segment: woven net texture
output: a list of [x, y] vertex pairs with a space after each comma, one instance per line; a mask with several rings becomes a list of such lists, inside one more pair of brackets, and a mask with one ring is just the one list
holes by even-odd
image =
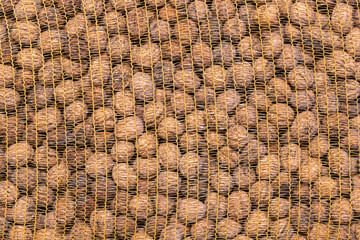
[[110, 239], [149, 240], [201, 240], [222, 239], [249, 240], [262, 239], [295, 240], [360, 240], [360, 175], [359, 171], [360, 125], [360, 2], [355, 0], [65, 0], [0, 0], [0, 239], [29, 240], [106, 240]]

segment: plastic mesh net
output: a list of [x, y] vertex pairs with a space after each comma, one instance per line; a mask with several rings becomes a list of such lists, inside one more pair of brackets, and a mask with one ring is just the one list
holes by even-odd
[[360, 240], [360, 177], [359, 173], [360, 119], [360, 19], [359, 2], [354, 0], [142, 0], [0, 0], [0, 239], [31, 240], [129, 239], [194, 240], [227, 239], [241, 240], [262, 239], [296, 240], [339, 239]]

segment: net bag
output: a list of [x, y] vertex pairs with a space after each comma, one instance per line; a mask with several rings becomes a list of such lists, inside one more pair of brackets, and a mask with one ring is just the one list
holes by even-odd
[[360, 123], [360, 2], [353, 0], [61, 0], [0, 0], [0, 239], [25, 240], [106, 240], [110, 239], [143, 240], [202, 240], [223, 239], [244, 240], [267, 239], [290, 240], [360, 240], [360, 175], [359, 171]]

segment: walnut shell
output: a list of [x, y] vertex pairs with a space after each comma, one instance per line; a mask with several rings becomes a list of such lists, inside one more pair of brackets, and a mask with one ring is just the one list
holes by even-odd
[[35, 18], [40, 10], [41, 6], [41, 1], [35, 0], [37, 1], [27, 0], [22, 0], [20, 1], [11, 1], [10, 3], [11, 7], [14, 12], [14, 16], [15, 16], [17, 20], [30, 19], [31, 19]]
[[250, 61], [255, 60], [261, 56], [262, 48], [260, 39], [256, 36], [255, 35], [251, 35], [243, 38], [239, 43], [237, 47], [237, 49], [242, 60]]
[[36, 185], [38, 180], [37, 177], [37, 172], [32, 168], [25, 167], [22, 167], [15, 169], [9, 177], [10, 181], [11, 181], [16, 185], [19, 190], [31, 191]]
[[183, 123], [176, 119], [172, 117], [166, 117], [159, 123], [158, 127], [158, 131], [157, 133], [160, 138], [167, 140], [173, 140], [181, 136], [183, 133], [185, 129], [185, 127]]
[[132, 166], [127, 165], [129, 164], [123, 163], [118, 163], [113, 167], [112, 172], [112, 177], [114, 181], [120, 189], [132, 189], [136, 186], [137, 180], [137, 176], [135, 171]]
[[223, 37], [231, 42], [237, 42], [241, 40], [245, 35], [247, 31], [246, 25], [243, 21], [236, 17], [230, 19], [225, 22], [223, 27], [222, 30]]
[[315, 81], [315, 76], [313, 71], [306, 67], [301, 65], [297, 65], [296, 67], [291, 70], [288, 74], [288, 76], [287, 80], [291, 86], [297, 90], [302, 90], [306, 89], [311, 88]]
[[335, 200], [331, 202], [330, 211], [332, 220], [340, 224], [346, 224], [350, 222], [353, 216], [353, 211], [352, 206], [349, 200], [345, 198], [341, 198], [339, 199], [335, 199]]
[[111, 236], [114, 230], [115, 224], [115, 218], [113, 214], [110, 210], [102, 209], [95, 209], [91, 214], [90, 219], [90, 223], [92, 230], [96, 236], [103, 236], [107, 237]]
[[3, 204], [12, 204], [16, 201], [20, 194], [16, 186], [11, 182], [6, 180], [7, 181], [1, 181], [0, 184], [0, 202]]
[[218, 0], [214, 0], [212, 4], [212, 9], [211, 7], [212, 13], [213, 15], [221, 21], [224, 22], [229, 19], [234, 17], [236, 13], [236, 8], [235, 4], [231, 1], [230, 0], [222, 1]]
[[165, 21], [161, 20], [155, 20], [150, 24], [149, 28], [150, 30], [150, 34], [153, 41], [162, 42], [169, 40], [171, 36], [171, 29], [169, 23]]
[[22, 45], [29, 45], [34, 42], [39, 38], [40, 34], [40, 30], [36, 23], [29, 21], [19, 21], [14, 23], [10, 32], [10, 38], [17, 43], [21, 44]]
[[118, 236], [123, 238], [130, 237], [134, 234], [136, 227], [136, 223], [133, 218], [130, 217], [125, 215], [121, 215], [117, 217], [116, 218], [115, 225], [116, 229], [116, 233]]
[[248, 236], [252, 237], [256, 237], [265, 233], [267, 229], [267, 227], [269, 220], [266, 212], [259, 210], [254, 210], [250, 215], [247, 220], [246, 226], [245, 227], [245, 231]]
[[[148, 42], [139, 47], [135, 46], [133, 49], [132, 58], [133, 62], [139, 66], [145, 68], [150, 68], [160, 61], [160, 49], [158, 45], [154, 43]], [[134, 76], [135, 77], [136, 73]]]
[[82, 221], [75, 221], [75, 222], [70, 231], [70, 239], [75, 239], [79, 238], [90, 239], [93, 237], [93, 233], [91, 228], [89, 224]]
[[18, 240], [22, 239], [25, 240], [29, 240], [33, 239], [33, 235], [32, 231], [28, 227], [19, 225], [14, 225], [9, 231], [9, 236], [11, 236], [11, 239]]
[[335, 180], [328, 176], [320, 176], [314, 183], [312, 192], [317, 196], [320, 198], [329, 199], [337, 197], [339, 194], [339, 183]]
[[138, 38], [144, 35], [148, 32], [148, 26], [149, 24], [152, 20], [154, 16], [154, 13], [147, 10], [146, 8], [139, 7], [133, 9], [127, 13], [128, 29], [129, 32], [132, 37], [137, 38]]
[[304, 2], [299, 1], [290, 6], [290, 18], [291, 22], [297, 25], [304, 26], [310, 25], [311, 24], [315, 22], [316, 18], [316, 14], [315, 12], [312, 8], [308, 7], [308, 4]]
[[212, 220], [208, 219], [204, 219], [199, 221], [198, 221], [192, 226], [190, 231], [192, 236], [198, 238], [207, 239], [211, 239], [214, 237], [215, 229], [215, 224]]
[[20, 167], [25, 165], [31, 161], [33, 159], [34, 155], [34, 150], [32, 146], [28, 143], [24, 141], [11, 145], [8, 148], [5, 154], [7, 163], [11, 166], [13, 166]]
[[315, 135], [318, 130], [318, 123], [316, 117], [312, 112], [308, 111], [304, 111], [299, 114], [295, 119], [293, 123], [290, 128], [290, 134], [293, 139], [300, 141], [308, 141]]
[[61, 240], [62, 238], [62, 237], [55, 229], [51, 229], [47, 228], [48, 229], [43, 229], [37, 230], [34, 234], [34, 240], [48, 239]]
[[99, 152], [93, 154], [87, 159], [85, 164], [86, 168], [86, 173], [90, 176], [94, 178], [98, 176], [104, 176], [108, 174], [110, 172], [114, 165], [114, 163], [110, 156], [105, 153]]
[[299, 110], [311, 110], [313, 107], [316, 100], [316, 97], [313, 91], [311, 90], [300, 90], [292, 93], [290, 98], [290, 102], [293, 107]]
[[32, 193], [32, 197], [36, 203], [37, 206], [42, 207], [46, 207], [52, 205], [55, 198], [55, 197], [54, 193], [52, 189], [45, 185], [40, 185], [36, 186], [36, 184]]
[[159, 192], [164, 194], [173, 195], [177, 194], [181, 186], [181, 179], [179, 176], [177, 172], [167, 171], [163, 171], [162, 173], [161, 171], [157, 178], [158, 188]]
[[280, 171], [280, 160], [278, 156], [274, 154], [269, 154], [271, 155], [267, 155], [260, 159], [259, 159], [256, 171], [259, 178], [263, 180], [267, 180], [274, 179]]
[[152, 216], [154, 212], [154, 208], [153, 204], [148, 196], [144, 194], [134, 195], [133, 197], [129, 203], [129, 209], [132, 216], [141, 221], [146, 219], [148, 217]]
[[333, 10], [331, 17], [331, 21], [332, 27], [333, 30], [342, 34], [346, 34], [350, 32], [353, 27], [354, 23], [353, 21], [354, 9], [352, 6], [344, 3], [337, 3]]
[[213, 63], [226, 66], [232, 65], [236, 56], [236, 47], [231, 44], [231, 43], [224, 42], [214, 47], [212, 54]]
[[84, 13], [88, 18], [93, 19], [102, 14], [104, 10], [104, 3], [101, 1], [85, 0], [81, 2], [82, 4], [82, 9]]
[[67, 37], [65, 32], [61, 30], [49, 30], [41, 33], [38, 43], [39, 49], [45, 54], [58, 54], [66, 49], [65, 45], [67, 40]]
[[229, 197], [228, 203], [229, 209], [233, 209], [235, 210], [229, 212], [229, 217], [236, 221], [240, 221], [248, 216], [250, 212], [251, 208], [251, 202], [248, 193], [247, 193], [243, 191], [233, 191], [229, 196]]
[[244, 61], [242, 62], [238, 62], [234, 63], [230, 68], [229, 67], [226, 73], [226, 80], [224, 84], [229, 83], [233, 85], [234, 85], [235, 89], [237, 88], [242, 89], [248, 87], [252, 84], [253, 78], [254, 77], [253, 66], [248, 62]]
[[268, 118], [269, 122], [280, 128], [282, 128], [290, 126], [293, 121], [295, 117], [295, 113], [293, 109], [286, 104], [278, 103], [270, 106], [268, 110]]
[[329, 165], [331, 173], [333, 173], [342, 177], [348, 176], [353, 174], [353, 173], [357, 172], [357, 159], [349, 156], [347, 152], [344, 150], [336, 148], [332, 149], [330, 149], [328, 153], [328, 157]]
[[144, 125], [142, 120], [137, 117], [133, 116], [135, 117], [128, 117], [121, 120], [117, 122], [115, 127], [116, 129], [115, 131], [117, 139], [122, 140], [133, 140], [140, 136], [143, 133], [144, 129]]
[[177, 216], [179, 220], [179, 221], [184, 222], [194, 223], [201, 219], [206, 215], [207, 209], [206, 205], [200, 201], [196, 199], [192, 198], [189, 198], [185, 199], [180, 199], [178, 203], [177, 210]]
[[68, 19], [68, 20], [65, 26], [65, 30], [69, 36], [70, 37], [82, 37], [83, 35], [86, 31], [87, 27], [91, 26], [91, 23], [86, 17], [83, 13], [78, 13], [72, 18]]
[[276, 60], [276, 66], [280, 68], [289, 71], [294, 68], [301, 58], [301, 56], [300, 52], [298, 48], [293, 46], [289, 44], [284, 44], [283, 50], [279, 57]]
[[189, 19], [186, 20], [181, 20], [176, 23], [174, 27], [174, 34], [175, 36], [183, 46], [189, 46], [198, 39], [198, 28], [196, 23]]
[[58, 109], [54, 107], [50, 107], [42, 109], [35, 113], [34, 120], [36, 127], [39, 132], [44, 132], [52, 130], [56, 128], [58, 124], [62, 121], [62, 115], [59, 109]]

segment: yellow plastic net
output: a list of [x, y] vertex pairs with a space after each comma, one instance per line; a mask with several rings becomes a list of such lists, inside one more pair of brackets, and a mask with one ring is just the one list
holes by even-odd
[[354, 0], [39, 0], [0, 0], [0, 239], [29, 240], [65, 240], [116, 239], [147, 240], [273, 239], [286, 240], [360, 239], [360, 176], [359, 172], [360, 122], [360, 19], [359, 2]]

